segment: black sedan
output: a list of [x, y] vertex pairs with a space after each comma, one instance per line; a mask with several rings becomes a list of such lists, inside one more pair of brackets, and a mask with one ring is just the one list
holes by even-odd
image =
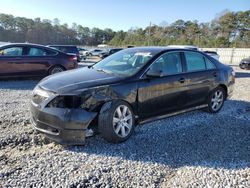
[[107, 50], [107, 52], [104, 52], [99, 55], [99, 57], [103, 59], [119, 51], [123, 50], [123, 48], [114, 48]]
[[37, 76], [42, 77], [64, 71], [77, 68], [77, 59], [76, 55], [70, 54], [66, 54], [57, 50], [44, 46], [35, 44], [21, 43], [13, 43], [1, 46], [0, 47], [0, 78], [19, 77], [32, 77]]
[[63, 144], [82, 144], [91, 130], [100, 133], [103, 138], [110, 142], [116, 143], [124, 141], [130, 137], [133, 132], [135, 125], [196, 109], [206, 108], [208, 112], [214, 113], [219, 112], [223, 105], [225, 99], [232, 95], [235, 78], [235, 74], [232, 68], [222, 64], [213, 58], [201, 52], [192, 50], [155, 47], [142, 47], [140, 48], [132, 48], [120, 51], [106, 58], [93, 66], [79, 69], [65, 73], [60, 73], [46, 78], [39, 83], [33, 91], [31, 106], [32, 121], [35, 129], [43, 133], [49, 138]]
[[239, 65], [240, 68], [242, 69], [246, 69], [250, 70], [250, 57], [248, 58], [242, 59]]

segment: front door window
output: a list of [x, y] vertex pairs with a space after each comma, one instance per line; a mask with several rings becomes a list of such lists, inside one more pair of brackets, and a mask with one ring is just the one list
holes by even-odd
[[177, 74], [182, 72], [182, 67], [180, 53], [178, 52], [170, 52], [165, 54], [164, 54], [153, 63], [150, 69], [154, 71], [163, 73], [163, 75], [172, 75]]
[[22, 56], [23, 50], [23, 48], [21, 47], [8, 47], [10, 48], [6, 48], [2, 50], [0, 50], [0, 55], [3, 56]]

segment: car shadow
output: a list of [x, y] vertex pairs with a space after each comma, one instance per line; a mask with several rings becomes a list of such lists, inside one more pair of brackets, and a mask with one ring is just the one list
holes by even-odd
[[250, 72], [236, 72], [236, 78], [243, 78], [250, 77]]
[[[250, 106], [249, 102], [231, 100], [226, 102], [224, 107], [219, 114], [211, 114], [201, 111], [196, 111], [165, 119], [149, 123], [141, 126], [137, 126], [133, 135], [130, 139], [123, 143], [117, 144], [108, 143], [98, 136], [87, 138], [85, 146], [75, 146], [64, 148], [72, 152], [92, 154], [111, 157], [118, 157], [127, 160], [138, 161], [148, 163], [156, 163], [169, 166], [175, 168], [185, 166], [204, 166], [214, 168], [237, 169], [241, 169], [250, 167], [250, 117]], [[235, 108], [231, 109], [233, 105]]]
[[5, 80], [0, 80], [0, 89], [17, 90], [31, 90], [36, 86], [39, 81], [38, 79], [31, 79], [33, 80], [27, 79], [18, 79], [20, 80], [8, 79], [9, 80], [3, 79]]

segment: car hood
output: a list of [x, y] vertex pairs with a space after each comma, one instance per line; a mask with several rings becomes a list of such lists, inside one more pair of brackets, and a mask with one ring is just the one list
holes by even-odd
[[250, 58], [245, 58], [240, 61], [243, 62], [241, 61], [250, 62]]
[[92, 88], [94, 87], [107, 85], [118, 82], [123, 79], [122, 78], [122, 77], [115, 76], [111, 74], [103, 73], [91, 68], [82, 68], [74, 70], [64, 72], [49, 76], [45, 78], [39, 83], [39, 87], [43, 89], [51, 91], [56, 93], [60, 95], [61, 94], [70, 95], [79, 94], [88, 88]]

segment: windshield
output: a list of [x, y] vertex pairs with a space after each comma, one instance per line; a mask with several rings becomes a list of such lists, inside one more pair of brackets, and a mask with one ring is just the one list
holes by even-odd
[[118, 52], [106, 58], [93, 66], [92, 68], [96, 69], [96, 70], [112, 74], [115, 74], [123, 76], [131, 76], [135, 74], [156, 54], [157, 53], [150, 51], [138, 49], [127, 49]]

